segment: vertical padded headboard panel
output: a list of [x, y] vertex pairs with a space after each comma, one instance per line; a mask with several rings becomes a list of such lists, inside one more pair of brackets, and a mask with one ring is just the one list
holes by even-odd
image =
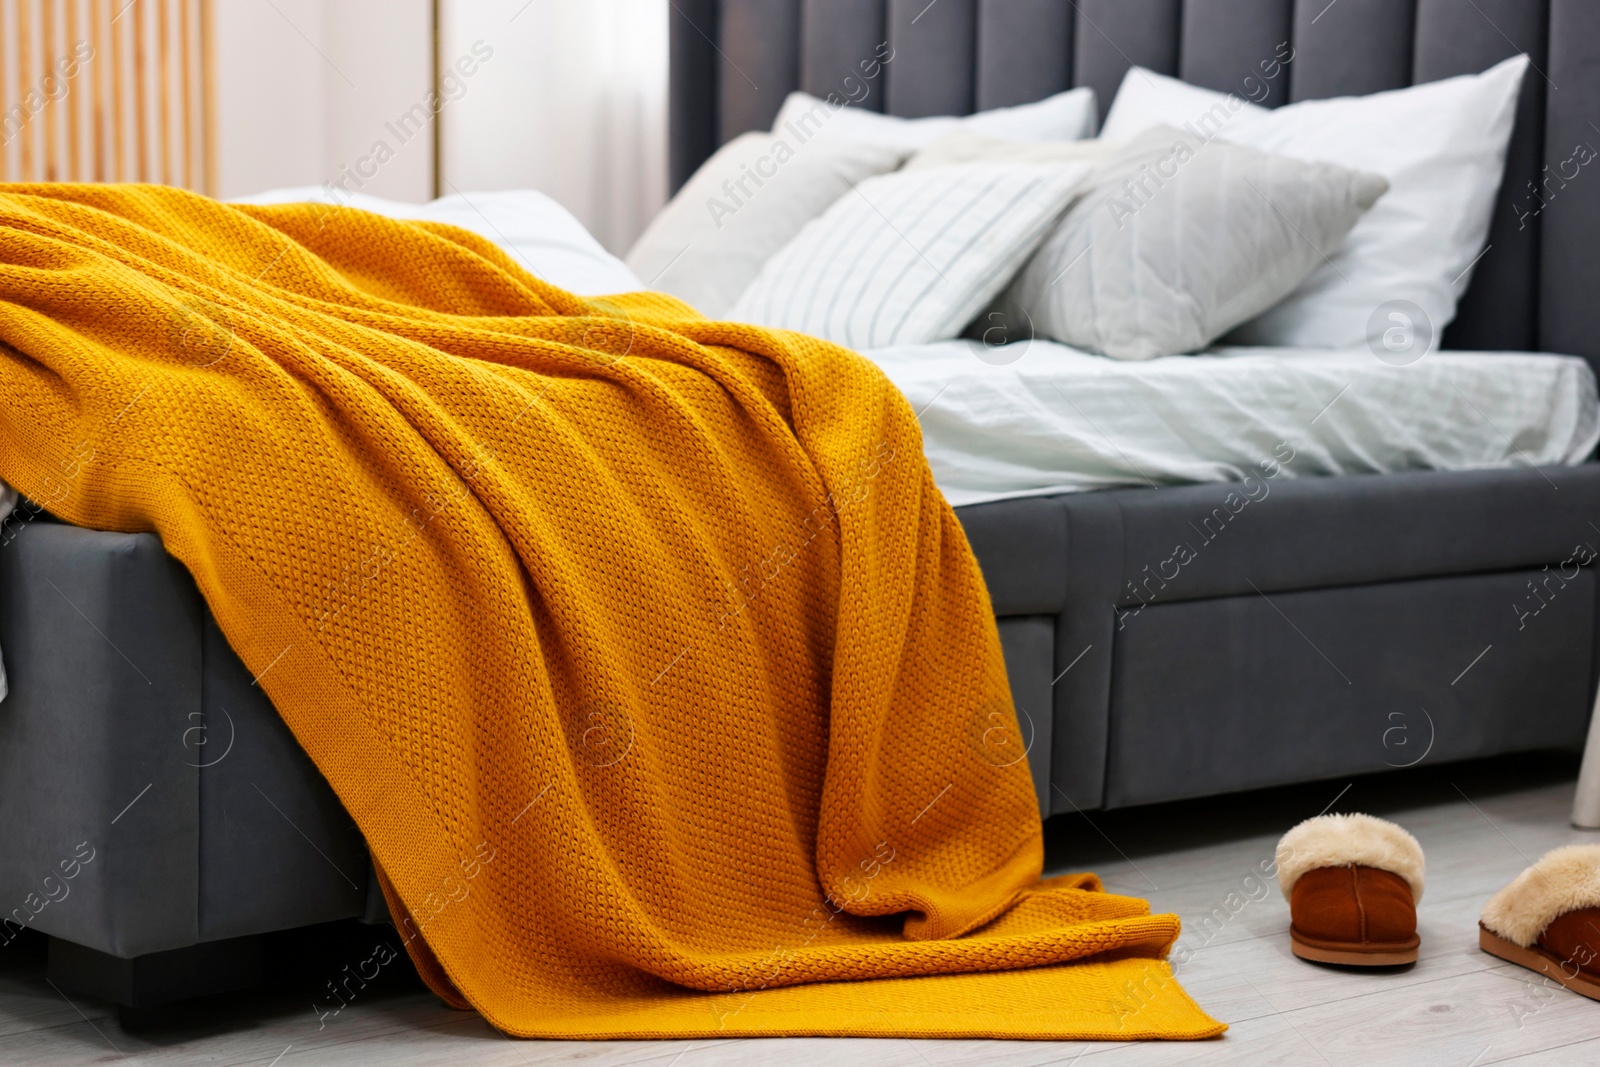
[[[1547, 85], [1542, 74], [1530, 69], [1521, 87], [1516, 125], [1508, 150], [1505, 173], [1491, 220], [1487, 251], [1477, 264], [1456, 320], [1448, 327], [1442, 341], [1447, 348], [1530, 350], [1537, 347], [1539, 227], [1517, 217], [1517, 206], [1528, 200], [1527, 182], [1535, 180], [1541, 168], [1543, 133], [1540, 117], [1544, 111]], [[1413, 81], [1420, 83], [1483, 70], [1521, 51], [1527, 54], [1535, 68], [1546, 70], [1547, 6], [1527, 0], [1418, 0]]]
[[745, 131], [769, 129], [784, 98], [799, 85], [800, 0], [744, 0], [722, 4], [719, 31], [722, 64], [719, 90], [721, 114], [720, 137], [724, 142]]
[[1292, 45], [1291, 17], [1294, 0], [1185, 0], [1182, 17], [1178, 74], [1184, 81], [1219, 91], [1231, 92], [1262, 106], [1276, 107], [1288, 100], [1289, 69], [1280, 63]]
[[1077, 13], [1074, 35], [1073, 75], [1075, 84], [1092, 86], [1097, 96], [1101, 121], [1128, 67], [1136, 65], [1165, 74], [1177, 75], [1181, 11], [1181, 0], [1073, 0]]
[[895, 116], [913, 117], [970, 113], [974, 108], [976, 0], [888, 0], [888, 39], [895, 55], [884, 71], [886, 110]]
[[1416, 0], [1297, 0], [1293, 20], [1295, 57], [1290, 94], [1291, 101], [1349, 95], [1360, 95], [1411, 85]]
[[[1544, 161], [1553, 177], [1541, 176], [1543, 208], [1538, 218], [1541, 241], [1541, 271], [1540, 346], [1547, 351], [1600, 355], [1600, 275], [1595, 254], [1600, 245], [1600, 160], [1591, 155], [1600, 147], [1600, 7], [1592, 0], [1552, 0], [1549, 16], [1549, 56], [1545, 71], [1559, 90], [1549, 91], [1546, 115]], [[1585, 147], [1591, 161], [1580, 165], [1579, 145]]]
[[887, 40], [884, 0], [802, 0], [801, 11], [800, 89], [817, 97], [826, 98], [831, 95], [856, 102], [856, 106], [880, 112], [884, 109], [883, 73], [868, 79], [861, 66], [862, 62], [878, 55], [877, 49]]
[[676, 191], [720, 144], [718, 73], [720, 61], [714, 45], [717, 34], [718, 0], [673, 0], [669, 13], [669, 171], [672, 190]]
[[1072, 9], [1067, 0], [978, 0], [977, 25], [976, 108], [982, 110], [1028, 103], [1071, 88], [1073, 22]]
[[[1274, 106], [1291, 101], [1370, 93], [1483, 70], [1514, 52], [1527, 52], [1536, 69], [1525, 79], [1505, 177], [1492, 218], [1489, 244], [1444, 341], [1447, 347], [1567, 352], [1589, 356], [1600, 365], [1600, 42], [1600, 0], [672, 0], [672, 176], [678, 185], [722, 142], [744, 130], [768, 128], [785, 94], [796, 87], [904, 116], [955, 113], [1028, 102], [1076, 84], [1094, 87], [1103, 114], [1132, 63]], [[895, 55], [863, 98], [861, 64], [887, 41]], [[1275, 79], [1261, 76], [1287, 39], [1296, 57]]]

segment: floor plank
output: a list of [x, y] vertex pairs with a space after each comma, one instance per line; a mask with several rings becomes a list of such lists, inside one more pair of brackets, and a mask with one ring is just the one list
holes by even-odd
[[[1545, 851], [1565, 843], [1600, 840], [1568, 827], [1572, 764], [1512, 760], [1120, 811], [1058, 816], [1047, 824], [1047, 871], [1096, 869], [1112, 891], [1146, 897], [1155, 911], [1173, 911], [1184, 920], [1183, 942], [1192, 952], [1179, 978], [1201, 1005], [1231, 1026], [1222, 1039], [1190, 1043], [1090, 1043], [836, 1039], [575, 1042], [515, 1041], [497, 1033], [476, 1015], [448, 1010], [407, 976], [320, 1021], [306, 998], [279, 986], [196, 1003], [157, 1021], [137, 1020], [130, 1031], [112, 1007], [56, 990], [44, 981], [42, 951], [21, 941], [0, 951], [0, 1062], [48, 1065], [145, 1063], [154, 1067], [283, 1067], [450, 1064], [526, 1067], [551, 1065], [681, 1067], [850, 1067], [1012, 1067], [1212, 1064], [1467, 1065], [1600, 1064], [1600, 1005], [1555, 987], [1476, 948], [1476, 920], [1484, 900]], [[1331, 804], [1338, 811], [1364, 810], [1398, 820], [1416, 835], [1427, 853], [1428, 887], [1418, 913], [1423, 950], [1415, 967], [1356, 973], [1306, 964], [1288, 951], [1288, 906], [1263, 867], [1283, 830]]]

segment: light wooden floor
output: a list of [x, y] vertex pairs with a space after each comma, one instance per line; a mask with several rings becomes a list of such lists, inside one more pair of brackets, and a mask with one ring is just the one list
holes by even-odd
[[[1222, 1039], [1205, 1043], [1124, 1045], [882, 1040], [809, 1040], [583, 1043], [510, 1041], [471, 1015], [445, 1009], [404, 974], [390, 989], [353, 1004], [321, 1028], [311, 1009], [307, 975], [290, 973], [269, 990], [201, 1002], [127, 1027], [104, 1005], [61, 994], [45, 981], [39, 945], [20, 942], [0, 952], [0, 1063], [213, 1065], [470, 1064], [512, 1065], [649, 1063], [661, 1067], [761, 1064], [896, 1067], [1176, 1064], [1433, 1064], [1479, 1067], [1492, 1063], [1600, 1065], [1600, 1004], [1541, 984], [1528, 973], [1485, 955], [1476, 948], [1476, 917], [1484, 899], [1547, 849], [1567, 842], [1600, 840], [1567, 827], [1573, 764], [1518, 760], [1414, 772], [1405, 777], [1336, 782], [1216, 800], [1053, 819], [1047, 826], [1052, 870], [1096, 868], [1114, 891], [1147, 896], [1157, 910], [1178, 911], [1196, 954], [1180, 978], [1203, 1007], [1232, 1026]], [[1364, 810], [1399, 820], [1422, 841], [1428, 858], [1428, 891], [1421, 908], [1422, 959], [1414, 968], [1384, 973], [1345, 973], [1298, 962], [1287, 949], [1287, 907], [1276, 890], [1214, 920], [1209, 938], [1197, 930], [1198, 919], [1222, 906], [1232, 890], [1251, 896], [1246, 878], [1288, 826], [1331, 803], [1334, 811]]]

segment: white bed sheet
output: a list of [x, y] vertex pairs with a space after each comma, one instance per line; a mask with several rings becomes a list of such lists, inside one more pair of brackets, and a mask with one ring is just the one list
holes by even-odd
[[307, 186], [276, 190], [234, 199], [234, 203], [259, 204], [306, 202], [349, 207], [395, 218], [445, 223], [466, 229], [496, 243], [535, 276], [578, 295], [593, 296], [637, 291], [646, 287], [621, 260], [607, 252], [577, 218], [548, 195], [529, 189], [454, 194], [421, 204], [388, 200], [360, 193], [348, 193], [325, 186]]
[[1594, 375], [1581, 358], [1546, 354], [1433, 352], [1407, 367], [1383, 363], [1369, 352], [1227, 347], [1207, 354], [1131, 362], [1111, 360], [1050, 342], [1030, 341], [1013, 363], [995, 365], [1015, 353], [964, 340], [866, 351], [919, 411], [925, 449], [936, 482], [952, 505], [1110, 487], [1238, 481], [1275, 463], [1287, 477], [1576, 464], [1585, 460], [1600, 439], [1600, 411]]

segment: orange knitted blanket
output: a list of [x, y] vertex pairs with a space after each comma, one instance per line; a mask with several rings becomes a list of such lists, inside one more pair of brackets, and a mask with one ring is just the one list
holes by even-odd
[[929, 477], [913, 411], [869, 361], [809, 337], [704, 320], [679, 302], [648, 294], [587, 301], [537, 280], [490, 243], [459, 230], [310, 205], [239, 208], [156, 186], [0, 186], [0, 476], [69, 522], [100, 529], [156, 532], [192, 574], [221, 628], [367, 837], [403, 937], [434, 990], [513, 1035], [572, 1038], [800, 1034], [1060, 1038], [1206, 1037], [1222, 1030], [1179, 989], [1163, 959], [1180, 925], [1084, 875], [1041, 882], [1041, 826], [1015, 722], [989, 599], [959, 524]]

